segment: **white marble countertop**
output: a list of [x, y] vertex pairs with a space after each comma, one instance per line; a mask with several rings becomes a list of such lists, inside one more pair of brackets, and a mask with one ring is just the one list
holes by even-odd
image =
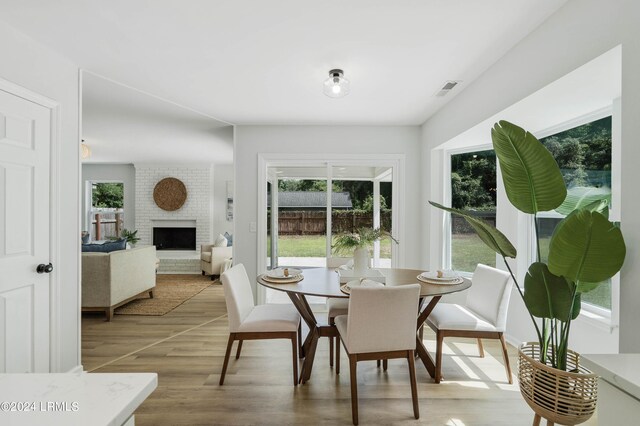
[[640, 354], [591, 354], [591, 355], [581, 355], [581, 361], [583, 365], [612, 385], [622, 390], [640, 401]]
[[4, 426], [33, 425], [45, 425], [50, 426], [65, 425], [120, 426], [125, 423], [138, 407], [157, 388], [157, 373], [67, 373], [65, 374], [0, 374], [0, 424]]

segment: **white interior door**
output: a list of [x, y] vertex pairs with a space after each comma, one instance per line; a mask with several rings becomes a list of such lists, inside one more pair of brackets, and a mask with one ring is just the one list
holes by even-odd
[[51, 126], [51, 109], [0, 89], [0, 373], [49, 372], [49, 313], [50, 273], [36, 273], [39, 264], [49, 264], [50, 251], [49, 196]]

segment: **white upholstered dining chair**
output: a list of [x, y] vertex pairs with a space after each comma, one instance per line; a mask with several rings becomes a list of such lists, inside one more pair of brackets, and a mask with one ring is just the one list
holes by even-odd
[[439, 383], [442, 378], [442, 349], [444, 337], [465, 337], [477, 339], [480, 356], [484, 358], [484, 351], [481, 338], [499, 339], [501, 343], [505, 367], [509, 383], [512, 384], [512, 377], [504, 335], [507, 318], [508, 308], [513, 282], [509, 273], [486, 265], [478, 264], [472, 278], [472, 285], [468, 293], [464, 304], [456, 304], [440, 303], [436, 305], [426, 322], [436, 333], [437, 346], [436, 353], [436, 371], [435, 382]]
[[221, 276], [228, 314], [229, 328], [230, 333], [219, 384], [223, 385], [233, 343], [235, 339], [239, 341], [235, 359], [239, 358], [244, 340], [269, 339], [291, 339], [293, 362], [293, 379], [294, 387], [298, 382], [298, 359], [297, 355], [300, 320], [300, 316], [293, 306], [288, 304], [275, 304], [255, 305], [250, 282], [243, 264], [239, 264], [224, 272]]
[[353, 425], [358, 425], [357, 366], [357, 361], [403, 358], [407, 359], [409, 366], [409, 372], [414, 414], [415, 418], [419, 419], [419, 412], [414, 357], [416, 342], [416, 323], [420, 290], [420, 284], [414, 284], [395, 287], [371, 288], [354, 288], [349, 299], [349, 314], [336, 317], [334, 321], [349, 358]]
[[[335, 326], [335, 318], [341, 315], [348, 315], [349, 298], [328, 298], [326, 303], [328, 324], [331, 326]], [[340, 374], [340, 355], [338, 338], [333, 336], [329, 336], [330, 349], [329, 350], [329, 363], [332, 368], [334, 364], [334, 341], [335, 343], [335, 353], [336, 373]]]

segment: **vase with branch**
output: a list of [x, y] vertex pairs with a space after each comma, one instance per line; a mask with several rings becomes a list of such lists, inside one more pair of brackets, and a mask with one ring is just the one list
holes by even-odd
[[388, 237], [397, 244], [398, 240], [393, 237], [390, 233], [380, 228], [369, 228], [363, 227], [352, 233], [344, 233], [335, 237], [332, 247], [335, 253], [340, 254], [348, 254], [353, 252], [354, 272], [357, 275], [364, 275], [370, 267], [370, 250], [375, 242], [385, 237]]

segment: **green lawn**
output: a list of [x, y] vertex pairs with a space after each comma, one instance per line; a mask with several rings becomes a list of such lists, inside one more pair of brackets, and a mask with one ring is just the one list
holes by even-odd
[[[456, 234], [452, 236], [452, 268], [459, 271], [473, 272], [478, 263], [482, 263], [491, 266], [495, 266], [495, 253], [486, 247], [476, 234]], [[582, 301], [607, 309], [611, 309], [611, 281], [602, 284], [592, 291], [582, 295]], [[542, 260], [546, 261], [550, 239], [551, 237], [540, 239]]]
[[[278, 248], [279, 256], [284, 257], [325, 257], [326, 253], [326, 239], [324, 235], [318, 235], [298, 236], [288, 235], [284, 236], [280, 235], [278, 239]], [[381, 258], [391, 258], [391, 238], [385, 238], [381, 240]], [[348, 257], [353, 254], [345, 253], [340, 256]]]
[[495, 267], [495, 253], [486, 246], [475, 233], [473, 234], [456, 234], [452, 235], [452, 257], [451, 259], [452, 269], [459, 271], [473, 272], [479, 262], [486, 265]]

